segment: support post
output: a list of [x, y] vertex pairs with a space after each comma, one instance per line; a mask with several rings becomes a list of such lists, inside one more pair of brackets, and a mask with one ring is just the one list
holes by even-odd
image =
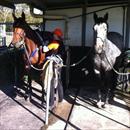
[[86, 36], [86, 3], [85, 3], [82, 8], [82, 46], [85, 46]]
[[126, 17], [126, 32], [125, 45], [126, 49], [129, 48], [130, 48], [130, 0], [128, 0], [127, 12]]
[[[45, 31], [45, 29], [46, 19], [43, 17], [42, 29], [40, 30]], [[43, 11], [43, 15], [45, 15], [45, 11]]]

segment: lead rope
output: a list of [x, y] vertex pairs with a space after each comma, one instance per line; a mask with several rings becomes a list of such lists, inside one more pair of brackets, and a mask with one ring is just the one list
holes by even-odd
[[[86, 59], [87, 59], [88, 55], [89, 55], [93, 48], [93, 46], [92, 46], [88, 53], [87, 54], [87, 55], [82, 57], [81, 60], [80, 60], [77, 62], [70, 65], [70, 67], [74, 67], [78, 65]], [[63, 67], [67, 67], [67, 65], [63, 65]]]
[[[31, 67], [32, 68], [38, 71], [43, 71], [44, 69], [45, 68], [40, 69], [35, 67], [31, 64], [29, 56], [25, 45], [24, 43], [23, 45], [25, 49], [25, 53], [27, 57], [27, 59], [29, 63], [29, 64]], [[74, 67], [78, 65], [86, 59], [91, 51], [92, 51], [92, 46], [91, 49], [89, 51], [86, 56], [82, 57], [82, 59], [77, 62], [70, 65], [70, 67]], [[66, 67], [68, 66], [63, 64], [63, 65], [56, 63], [58, 64], [58, 66], [62, 67]], [[61, 59], [59, 56], [57, 57]], [[39, 50], [38, 48], [37, 51]]]
[[122, 73], [117, 71], [112, 65], [108, 59], [105, 53], [105, 56], [107, 60], [107, 61], [115, 73], [119, 75], [129, 75], [130, 73], [129, 72], [127, 73]]

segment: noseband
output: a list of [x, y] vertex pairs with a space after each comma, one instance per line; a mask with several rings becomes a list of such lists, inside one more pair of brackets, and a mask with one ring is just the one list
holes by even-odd
[[104, 41], [101, 37], [97, 37], [96, 39], [98, 38], [102, 41], [103, 45], [105, 43], [105, 39]]

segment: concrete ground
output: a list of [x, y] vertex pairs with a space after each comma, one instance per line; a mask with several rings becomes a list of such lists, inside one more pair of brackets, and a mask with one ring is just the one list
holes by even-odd
[[130, 128], [130, 95], [123, 95], [119, 92], [117, 91], [113, 102], [104, 109], [99, 109], [95, 107], [96, 97], [97, 93], [91, 89], [87, 89], [90, 87], [81, 87], [79, 90], [75, 88], [68, 89], [66, 93], [63, 102], [59, 104], [55, 112], [55, 113], [50, 114], [49, 122], [49, 126], [47, 127], [44, 125], [45, 121], [45, 109], [39, 106], [40, 101], [39, 100], [35, 98], [32, 102], [28, 101], [25, 101], [24, 97], [17, 96], [14, 98], [12, 86], [8, 85], [8, 86], [1, 87], [0, 94], [0, 130], [41, 130], [39, 129], [45, 130], [43, 129], [52, 130], [129, 130]]

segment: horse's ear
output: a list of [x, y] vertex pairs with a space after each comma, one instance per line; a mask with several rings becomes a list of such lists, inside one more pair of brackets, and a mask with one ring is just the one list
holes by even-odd
[[95, 12], [93, 16], [95, 22], [95, 24], [98, 18], [97, 14]]
[[106, 13], [104, 17], [104, 20], [107, 21], [108, 19], [108, 13]]
[[14, 21], [18, 18], [16, 17], [14, 11], [12, 14]]
[[26, 13], [22, 12], [22, 16], [21, 14], [23, 20], [25, 20], [25, 14]]

